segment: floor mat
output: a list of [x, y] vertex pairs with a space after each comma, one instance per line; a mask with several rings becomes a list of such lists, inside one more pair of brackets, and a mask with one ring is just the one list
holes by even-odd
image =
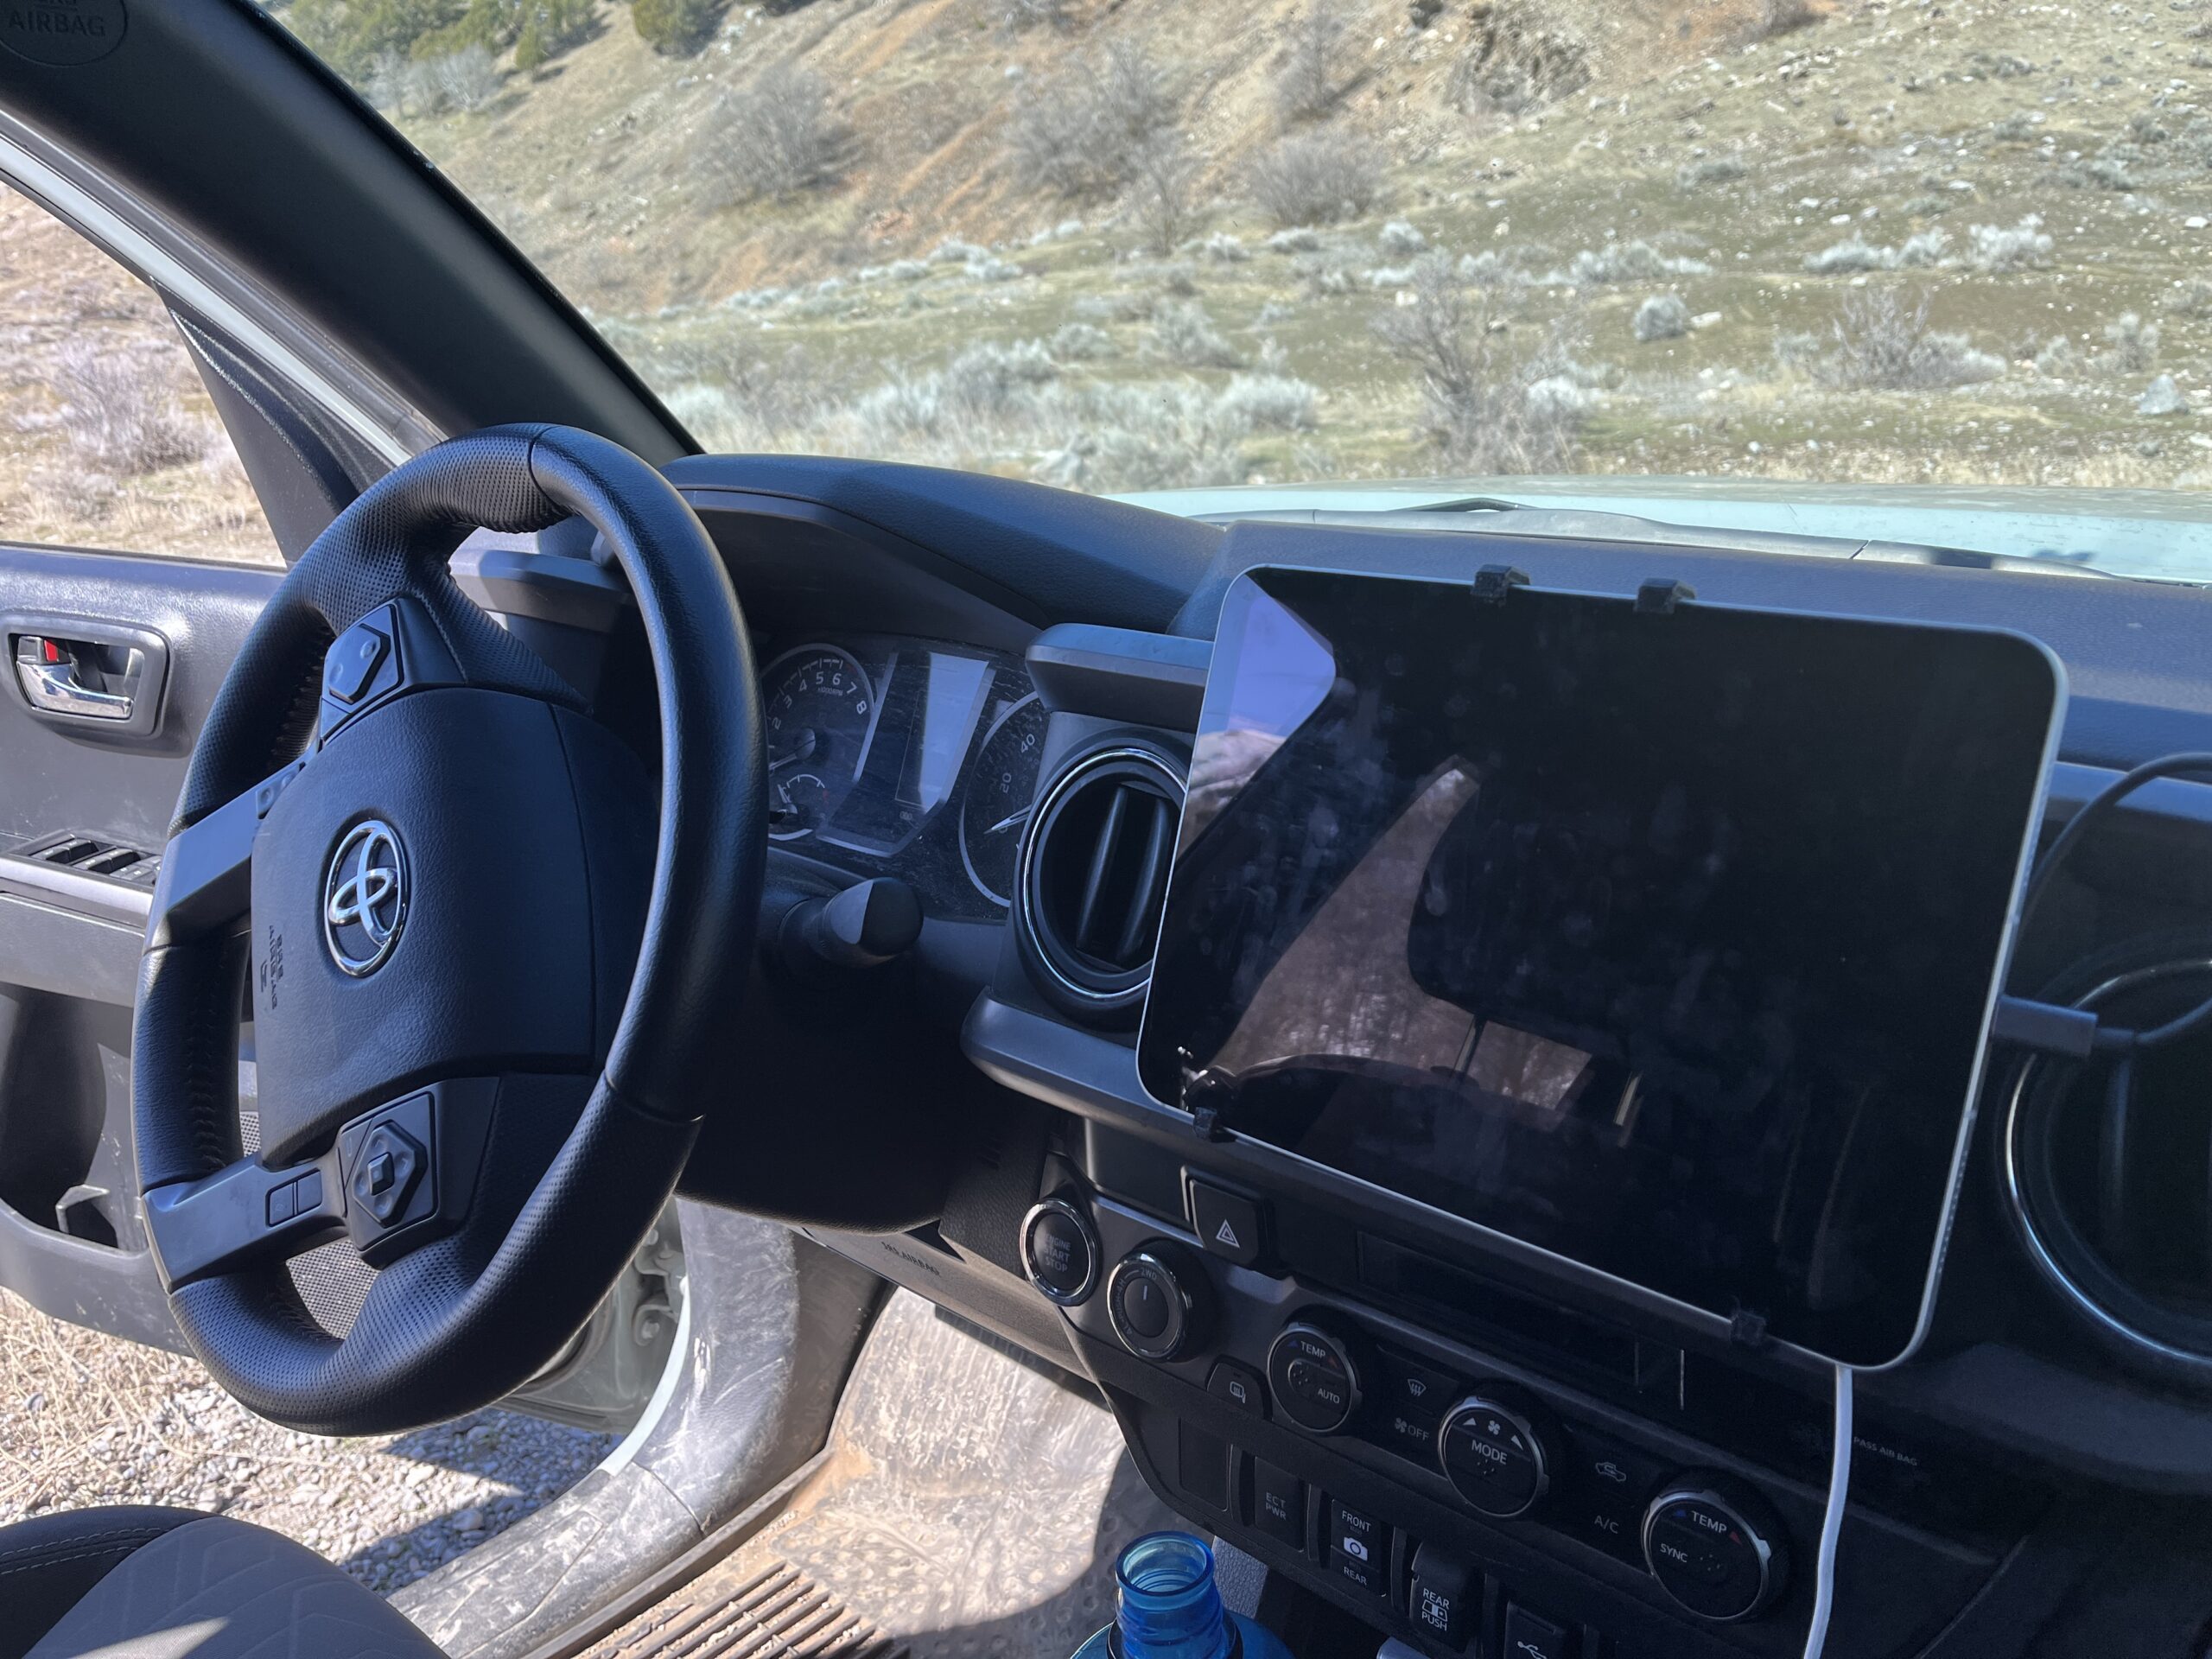
[[733, 1589], [695, 1596], [689, 1591], [664, 1603], [598, 1650], [627, 1659], [734, 1659], [740, 1656], [791, 1656], [793, 1659], [908, 1659], [907, 1647], [869, 1624], [788, 1562], [777, 1561]]
[[1136, 1475], [1111, 1415], [1091, 1395], [1010, 1348], [944, 1318], [924, 1300], [902, 1291], [887, 1305], [855, 1370], [823, 1460], [781, 1514], [731, 1555], [589, 1649], [593, 1659], [1059, 1659], [1112, 1618], [1112, 1566], [1122, 1546], [1141, 1533], [1179, 1524]]

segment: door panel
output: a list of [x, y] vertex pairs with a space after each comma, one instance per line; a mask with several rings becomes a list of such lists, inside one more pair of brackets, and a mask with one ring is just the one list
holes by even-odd
[[[159, 853], [188, 758], [216, 688], [282, 572], [266, 568], [0, 544], [0, 1281], [53, 1314], [143, 1340], [176, 1344], [137, 1210], [129, 1099], [130, 1014], [150, 882], [129, 852]], [[16, 668], [22, 638], [81, 644], [151, 635], [167, 667], [151, 720], [73, 719], [34, 709]], [[83, 677], [99, 681], [101, 665], [88, 663]]]

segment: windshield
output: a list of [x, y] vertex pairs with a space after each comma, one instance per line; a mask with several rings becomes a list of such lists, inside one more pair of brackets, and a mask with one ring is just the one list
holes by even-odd
[[2135, 526], [2098, 541], [1981, 523], [2023, 505], [2008, 496], [1959, 499], [1950, 543], [2164, 575], [2212, 577], [2206, 398], [2212, 334], [2212, 120], [2191, 92], [2212, 64], [2212, 22], [2192, 7], [1891, 3], [1875, 0], [820, 0], [728, 6], [697, 0], [287, 0], [275, 13], [388, 117], [568, 293], [709, 450], [802, 450], [944, 463], [1107, 493], [1446, 477], [1459, 480], [1519, 475], [1816, 481], [1828, 486], [2071, 486], [2112, 493], [2054, 506]]

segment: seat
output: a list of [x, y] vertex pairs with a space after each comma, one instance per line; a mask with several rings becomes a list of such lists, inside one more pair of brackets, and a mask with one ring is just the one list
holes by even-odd
[[163, 1507], [120, 1506], [53, 1513], [0, 1529], [0, 1659], [443, 1659], [440, 1649], [406, 1619], [321, 1557], [274, 1532], [225, 1517]]

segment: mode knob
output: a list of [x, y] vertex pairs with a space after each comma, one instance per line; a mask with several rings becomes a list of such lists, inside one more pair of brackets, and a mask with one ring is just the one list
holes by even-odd
[[1548, 1457], [1543, 1440], [1527, 1411], [1513, 1404], [1482, 1394], [1465, 1397], [1446, 1415], [1438, 1431], [1438, 1452], [1446, 1472], [1460, 1496], [1475, 1510], [1494, 1518], [1510, 1518], [1529, 1511], [1543, 1497], [1550, 1484]]
[[1646, 1563], [1653, 1576], [1675, 1600], [1692, 1613], [1717, 1623], [1748, 1618], [1772, 1603], [1783, 1587], [1786, 1562], [1779, 1531], [1756, 1500], [1705, 1484], [1683, 1483], [1662, 1493], [1648, 1509], [1641, 1535]]
[[1281, 1415], [1308, 1432], [1325, 1435], [1343, 1429], [1355, 1414], [1362, 1399], [1363, 1368], [1357, 1340], [1322, 1325], [1296, 1319], [1286, 1326], [1272, 1344], [1266, 1365], [1270, 1389]]
[[1115, 1333], [1124, 1347], [1140, 1357], [1158, 1362], [1173, 1359], [1194, 1346], [1200, 1321], [1205, 1281], [1202, 1270], [1189, 1262], [1185, 1252], [1166, 1241], [1154, 1241], [1125, 1256], [1113, 1269], [1107, 1286], [1108, 1311]]

